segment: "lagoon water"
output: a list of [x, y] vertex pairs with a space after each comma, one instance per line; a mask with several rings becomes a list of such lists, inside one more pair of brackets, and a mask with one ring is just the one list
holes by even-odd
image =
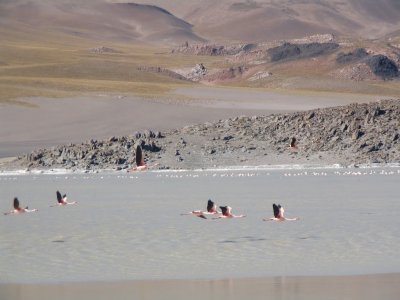
[[[193, 171], [155, 171], [131, 174], [112, 172], [93, 174], [29, 174], [7, 173], [0, 174], [0, 211], [5, 212], [11, 210], [13, 197], [18, 196], [22, 205], [40, 209], [35, 213], [0, 216], [0, 283], [39, 283], [160, 279], [208, 279], [303, 275], [346, 275], [400, 272], [400, 216], [400, 201], [398, 187], [400, 180], [400, 168], [396, 167], [374, 168], [313, 168], [285, 169], [252, 168]], [[205, 209], [209, 197], [219, 205], [230, 205], [236, 214], [246, 214], [247, 218], [207, 220], [188, 215], [179, 215], [194, 210]], [[300, 217], [300, 221], [290, 222], [262, 221], [272, 216], [272, 203], [282, 203], [287, 217]], [[67, 193], [69, 201], [79, 201], [77, 205], [49, 208], [56, 203], [55, 190]]]

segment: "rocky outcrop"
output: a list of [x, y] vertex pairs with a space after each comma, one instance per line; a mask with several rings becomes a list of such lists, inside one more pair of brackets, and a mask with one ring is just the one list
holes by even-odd
[[370, 68], [373, 73], [378, 76], [385, 80], [395, 78], [399, 76], [399, 71], [397, 66], [394, 61], [393, 61], [386, 56], [384, 55], [379, 54], [371, 57], [366, 61], [367, 64]]
[[177, 48], [172, 50], [172, 53], [181, 53], [194, 55], [207, 56], [229, 56], [236, 55], [242, 52], [248, 52], [258, 46], [255, 44], [249, 44], [227, 45], [203, 44], [196, 44], [190, 45], [187, 41], [186, 43]]
[[231, 80], [237, 78], [239, 78], [249, 69], [245, 66], [235, 66], [237, 67], [232, 67], [215, 72], [206, 77], [205, 79], [210, 82], [215, 82]]
[[336, 62], [340, 64], [355, 63], [360, 61], [368, 56], [368, 54], [364, 48], [358, 48], [351, 52], [345, 53], [341, 52], [337, 55], [336, 60]]
[[[311, 111], [266, 116], [240, 117], [209, 123], [190, 126], [164, 133], [148, 131], [123, 137], [114, 137], [101, 141], [92, 140], [81, 144], [63, 145], [49, 149], [38, 150], [22, 157], [13, 163], [13, 167], [37, 168], [42, 169], [59, 168], [91, 170], [104, 169], [126, 169], [134, 163], [135, 145], [141, 144], [146, 161], [151, 164], [157, 162], [160, 168], [199, 168], [215, 166], [273, 164], [280, 163], [339, 163], [346, 165], [366, 163], [400, 163], [400, 99], [397, 100], [384, 100], [367, 104], [353, 104], [346, 106], [313, 110]], [[297, 137], [298, 151], [291, 151], [288, 147], [291, 137]]]
[[340, 46], [336, 43], [315, 43], [297, 44], [285, 43], [281, 45], [267, 50], [269, 55], [272, 62], [284, 61], [294, 59], [305, 58], [309, 58], [325, 54], [330, 53], [337, 49]]
[[107, 169], [125, 169], [135, 161], [132, 153], [137, 145], [141, 145], [145, 153], [156, 153], [160, 151], [160, 147], [156, 145], [155, 140], [164, 137], [160, 132], [146, 131], [142, 133], [138, 132], [128, 137], [112, 137], [107, 140], [98, 141], [93, 139], [81, 144], [76, 144], [62, 145], [48, 149], [40, 149], [20, 158], [21, 162], [29, 168], [61, 168], [86, 170]]
[[367, 51], [363, 48], [358, 48], [353, 51], [346, 53], [341, 52], [336, 55], [336, 62], [340, 65], [344, 65], [339, 69], [331, 72], [332, 75], [341, 79], [348, 79], [356, 81], [373, 80], [391, 80], [399, 77], [399, 71], [396, 62], [390, 57], [396, 57], [396, 51], [390, 51], [390, 49], [370, 49]]
[[208, 69], [201, 63], [199, 63], [193, 68], [191, 70], [185, 77], [189, 80], [194, 81], [199, 81], [203, 79], [208, 73]]

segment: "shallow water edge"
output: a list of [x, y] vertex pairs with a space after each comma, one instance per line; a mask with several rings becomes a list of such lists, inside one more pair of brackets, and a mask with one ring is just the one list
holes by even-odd
[[52, 299], [66, 300], [73, 299], [79, 300], [134, 299], [144, 300], [149, 299], [178, 300], [183, 299], [200, 300], [207, 299], [234, 300], [251, 299], [255, 300], [262, 299], [278, 299], [317, 300], [321, 299], [330, 300], [342, 299], [363, 300], [374, 300], [378, 299], [397, 300], [400, 293], [400, 272], [391, 274], [381, 274], [350, 276], [324, 276], [276, 277], [234, 279], [208, 280], [148, 280], [109, 282], [89, 282], [54, 284], [0, 284], [0, 299], [5, 300], [29, 300]]

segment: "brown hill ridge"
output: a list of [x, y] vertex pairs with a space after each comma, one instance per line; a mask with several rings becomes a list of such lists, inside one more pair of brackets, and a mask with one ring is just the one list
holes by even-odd
[[137, 41], [166, 43], [171, 44], [182, 42], [186, 40], [200, 42], [205, 40], [193, 33], [191, 24], [176, 17], [164, 9], [153, 5], [147, 5], [132, 3], [111, 3], [104, 1], [70, 1], [66, 0], [60, 1], [30, 1], [16, 0], [14, 1], [0, 1], [1, 20], [2, 30], [8, 30], [15, 33], [15, 38], [28, 29], [35, 33], [28, 38], [35, 39], [37, 35], [43, 35], [47, 33], [60, 33], [93, 40], [128, 42]]
[[[85, 1], [73, 0], [16, 0], [10, 1], [2, 0], [0, 4], [0, 21], [2, 30], [9, 29], [15, 34], [32, 31], [42, 35], [47, 32], [67, 34], [90, 39], [114, 41], [140, 41], [173, 44], [188, 41], [238, 42], [247, 43], [285, 39], [290, 39], [329, 32], [341, 36], [366, 39], [373, 39], [398, 35], [400, 8], [399, 0], [347, 0], [341, 1], [319, 0], [296, 1], [288, 0], [222, 0], [218, 1], [208, 0], [189, 0], [185, 1], [167, 0], [138, 0], [134, 1], [90, 0]], [[23, 37], [35, 38], [28, 34]]]
[[400, 26], [400, 2], [396, 0], [344, 0], [340, 1], [322, 0], [295, 1], [289, 0], [221, 0], [217, 1], [209, 0], [189, 0], [185, 1], [165, 0], [137, 0], [138, 3], [154, 4], [167, 9], [176, 15], [193, 24], [196, 32], [209, 40], [218, 41], [231, 41], [250, 42], [280, 39], [288, 39], [322, 33], [330, 32], [334, 34], [366, 39], [372, 39], [379, 38], [396, 31]]

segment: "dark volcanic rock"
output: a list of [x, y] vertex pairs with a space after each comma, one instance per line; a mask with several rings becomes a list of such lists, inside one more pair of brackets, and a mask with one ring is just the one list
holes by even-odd
[[345, 53], [341, 52], [337, 55], [336, 59], [337, 63], [341, 64], [354, 63], [359, 61], [363, 59], [368, 56], [368, 54], [364, 48], [358, 48], [353, 52]]
[[375, 55], [369, 58], [366, 63], [371, 69], [374, 74], [382, 78], [383, 79], [392, 79], [398, 77], [399, 75], [398, 67], [397, 66], [392, 60], [387, 57], [383, 55], [379, 54], [380, 55]]
[[308, 58], [313, 57], [329, 53], [337, 49], [339, 45], [335, 43], [316, 43], [298, 44], [284, 43], [283, 45], [269, 49], [268, 48], [268, 53], [272, 62], [282, 61], [291, 60], [289, 59]]

